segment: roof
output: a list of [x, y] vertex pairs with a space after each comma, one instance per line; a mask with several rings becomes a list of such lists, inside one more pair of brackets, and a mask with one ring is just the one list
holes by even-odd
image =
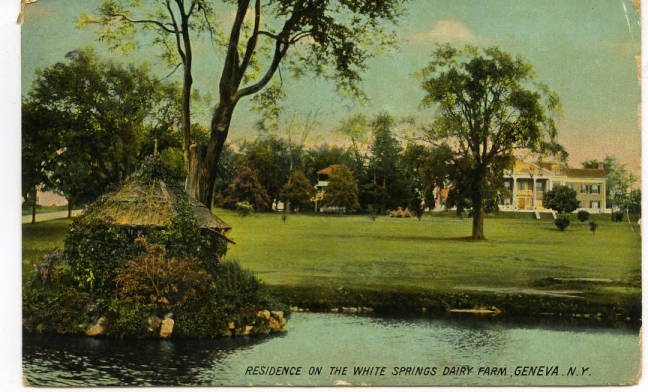
[[565, 175], [568, 177], [592, 178], [603, 178], [607, 177], [606, 171], [602, 169], [583, 169], [569, 168], [565, 168]]
[[328, 175], [330, 176], [333, 170], [339, 168], [343, 166], [342, 164], [333, 164], [331, 165], [318, 171], [317, 174], [323, 174]]
[[[161, 180], [152, 181], [151, 184], [146, 184], [138, 178], [131, 178], [118, 190], [104, 196], [95, 208], [90, 209], [83, 215], [86, 219], [90, 217], [102, 220], [109, 220], [119, 225], [142, 227], [165, 227], [170, 226], [175, 212], [175, 204], [179, 201], [172, 190]], [[230, 226], [210, 212], [206, 206], [192, 198], [190, 198], [194, 213], [201, 228], [213, 229], [220, 232], [231, 230]]]
[[229, 231], [232, 227], [219, 218], [215, 215], [211, 213], [209, 209], [203, 204], [192, 198], [190, 198], [191, 203], [192, 203], [197, 220], [201, 228], [207, 228], [220, 230], [225, 231]]

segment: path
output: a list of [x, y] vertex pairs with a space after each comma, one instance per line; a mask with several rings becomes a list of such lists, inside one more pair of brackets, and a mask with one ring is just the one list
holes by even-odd
[[[62, 218], [66, 218], [68, 213], [66, 209], [62, 211], [58, 211], [39, 213], [36, 214], [36, 222], [40, 222]], [[30, 223], [32, 219], [32, 214], [22, 215], [22, 223]], [[72, 210], [72, 216], [77, 216], [83, 211], [79, 209], [79, 210]]]

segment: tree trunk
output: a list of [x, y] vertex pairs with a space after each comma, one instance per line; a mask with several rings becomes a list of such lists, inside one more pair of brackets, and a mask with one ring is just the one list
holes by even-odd
[[72, 210], [73, 204], [71, 200], [68, 200], [68, 207], [67, 212], [68, 210], [67, 218], [70, 219], [72, 218]]
[[34, 186], [32, 192], [33, 192], [32, 197], [32, 218], [31, 223], [35, 223], [36, 221], [36, 215], [37, 195], [37, 188], [38, 187]]
[[188, 175], [190, 175], [189, 168], [191, 161], [190, 153], [191, 137], [191, 119], [190, 115], [191, 113], [190, 109], [191, 91], [193, 79], [191, 73], [191, 65], [185, 64], [182, 94], [182, 106], [181, 110], [182, 120], [183, 150], [183, 154]]
[[473, 195], [472, 200], [473, 206], [472, 210], [473, 216], [472, 235], [472, 239], [477, 240], [481, 240], [485, 239], [483, 227], [484, 212], [483, 201], [483, 196], [479, 193]]
[[225, 103], [221, 102], [217, 107], [212, 118], [210, 133], [210, 139], [207, 146], [192, 146], [190, 157], [190, 161], [187, 185], [187, 192], [209, 208], [211, 208], [213, 197], [214, 186], [217, 174], [218, 162], [224, 146], [227, 137], [235, 103], [233, 102]]

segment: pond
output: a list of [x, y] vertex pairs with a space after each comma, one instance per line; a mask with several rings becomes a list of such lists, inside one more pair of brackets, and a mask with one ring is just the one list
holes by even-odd
[[393, 319], [335, 314], [297, 313], [292, 315], [285, 334], [264, 338], [239, 337], [214, 340], [120, 341], [92, 338], [26, 334], [23, 338], [23, 369], [26, 380], [33, 386], [115, 386], [300, 385], [590, 385], [632, 383], [640, 369], [639, 331], [635, 329], [608, 329], [589, 327], [559, 327], [527, 325], [481, 318], [445, 319]]

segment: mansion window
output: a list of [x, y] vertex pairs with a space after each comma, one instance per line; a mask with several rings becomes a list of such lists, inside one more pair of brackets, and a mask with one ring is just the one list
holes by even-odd
[[596, 209], [600, 208], [600, 202], [598, 201], [590, 201], [590, 208]]
[[593, 194], [600, 194], [600, 184], [581, 184], [580, 189], [580, 193]]

